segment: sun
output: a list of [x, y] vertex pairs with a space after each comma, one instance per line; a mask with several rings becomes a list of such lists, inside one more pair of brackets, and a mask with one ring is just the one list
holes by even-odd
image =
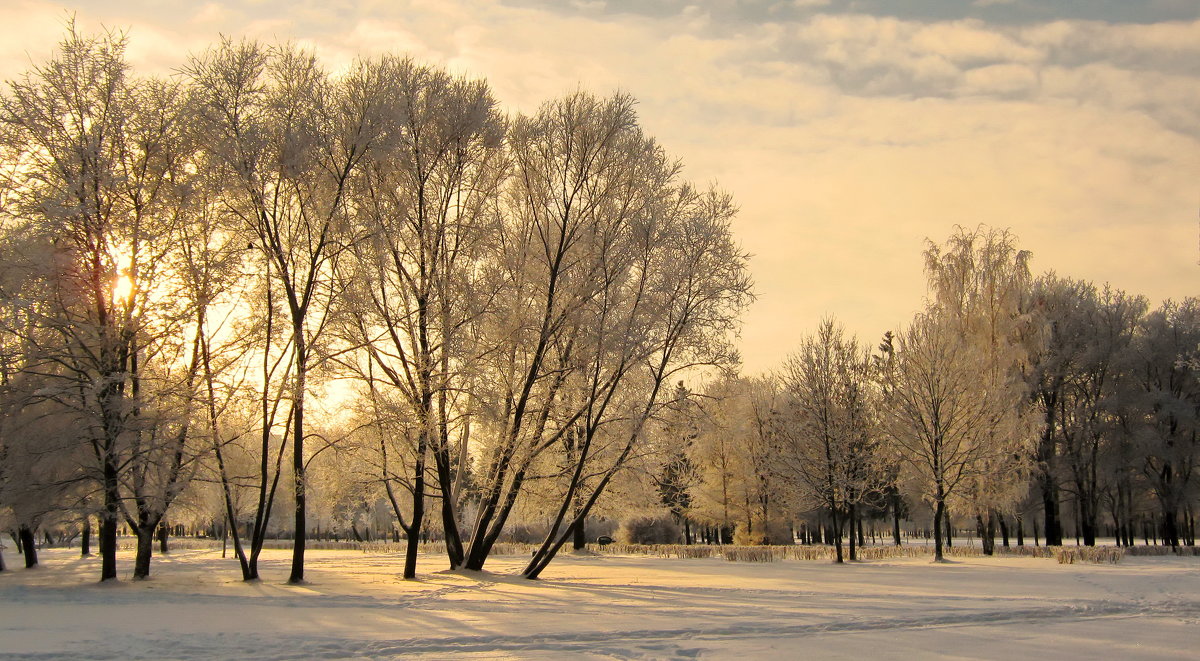
[[112, 290], [112, 300], [116, 303], [127, 304], [134, 293], [134, 283], [127, 273], [124, 272], [115, 278]]
[[131, 275], [133, 260], [131, 251], [123, 246], [115, 246], [112, 252], [112, 261], [117, 274], [113, 277], [110, 296], [113, 303], [125, 305], [129, 303], [135, 292], [135, 282]]

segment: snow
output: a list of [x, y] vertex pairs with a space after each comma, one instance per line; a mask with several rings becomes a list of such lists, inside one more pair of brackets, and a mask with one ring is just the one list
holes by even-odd
[[[484, 573], [438, 571], [442, 557], [423, 557], [419, 581], [400, 579], [401, 557], [348, 551], [309, 551], [305, 586], [286, 586], [290, 551], [264, 550], [261, 583], [243, 584], [235, 560], [210, 550], [181, 550], [154, 559], [152, 580], [130, 582], [131, 552], [121, 552], [122, 582], [98, 585], [97, 559], [79, 559], [75, 550], [53, 549], [41, 553], [42, 566], [34, 570], [15, 568], [0, 575], [0, 658], [179, 659], [249, 658], [266, 659], [420, 658], [531, 659], [796, 658], [937, 658], [1174, 659], [1195, 656], [1200, 646], [1200, 558], [1135, 557], [1114, 565], [1060, 565], [1052, 560], [1014, 557], [966, 558], [938, 565], [917, 557], [836, 566], [827, 562], [732, 563], [719, 559], [670, 559], [636, 556], [562, 555], [536, 583], [515, 576], [525, 558], [493, 557]], [[10, 567], [21, 559], [9, 552]]]

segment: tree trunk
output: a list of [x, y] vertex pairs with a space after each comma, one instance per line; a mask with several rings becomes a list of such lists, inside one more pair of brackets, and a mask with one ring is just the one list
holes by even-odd
[[1169, 545], [1174, 549], [1179, 548], [1178, 516], [1175, 510], [1164, 505], [1163, 508], [1163, 518], [1162, 533], [1163, 545]]
[[25, 567], [28, 569], [38, 566], [38, 556], [36, 546], [36, 541], [33, 530], [28, 526], [22, 523], [18, 530], [18, 534], [25, 562]]
[[87, 557], [91, 555], [91, 522], [90, 515], [88, 515], [83, 517], [81, 536], [81, 557]]
[[461, 533], [456, 516], [457, 490], [454, 488], [450, 463], [449, 440], [446, 429], [445, 390], [439, 391], [439, 442], [433, 453], [440, 491], [442, 495], [440, 506], [442, 525], [444, 533], [447, 556], [451, 569], [459, 568], [464, 564], [465, 554]]
[[168, 540], [169, 529], [167, 523], [160, 523], [158, 530], [159, 550], [160, 554], [165, 555], [169, 553]]
[[404, 565], [402, 574], [404, 579], [414, 579], [416, 575], [417, 558], [425, 511], [425, 502], [424, 493], [425, 489], [426, 447], [425, 441], [427, 432], [421, 431], [417, 451], [417, 458], [413, 473], [412, 514], [407, 533], [407, 539]]
[[832, 535], [835, 547], [835, 561], [840, 564], [844, 562], [842, 546], [842, 538], [839, 518], [836, 506], [831, 506], [832, 530]]
[[1088, 493], [1082, 493], [1079, 499], [1079, 518], [1080, 516], [1079, 528], [1082, 534], [1083, 542], [1084, 546], [1095, 546], [1097, 530], [1095, 505], [1092, 501], [1092, 494]]
[[1062, 538], [1061, 519], [1059, 509], [1059, 490], [1055, 473], [1056, 459], [1056, 445], [1053, 432], [1054, 426], [1055, 399], [1052, 395], [1048, 401], [1043, 401], [1046, 413], [1042, 437], [1038, 449], [1039, 472], [1038, 481], [1042, 497], [1044, 517], [1044, 533], [1047, 546], [1062, 546]]
[[989, 537], [987, 529], [990, 525], [990, 516], [986, 525], [982, 514], [976, 513], [976, 531], [980, 539], [983, 554], [989, 556], [993, 554], [993, 549], [990, 543]]
[[1079, 536], [1082, 532], [1082, 521], [1084, 521], [1084, 510], [1080, 501], [1079, 497], [1075, 497], [1075, 546], [1080, 546]]
[[296, 374], [294, 387], [292, 440], [293, 446], [294, 506], [294, 542], [291, 569], [288, 583], [297, 584], [304, 582], [304, 561], [307, 529], [306, 514], [306, 486], [304, 444], [304, 423], [307, 365], [307, 355], [302, 318], [294, 314], [293, 338]]
[[891, 501], [892, 506], [893, 522], [892, 533], [895, 546], [901, 546], [902, 543], [901, 536], [899, 506], [900, 497], [897, 489], [893, 495]]
[[1009, 529], [1005, 517], [1001, 514], [997, 516], [997, 520], [1002, 536], [1002, 545], [1005, 549], [1010, 547], [1009, 539]]
[[937, 493], [935, 503], [934, 519], [933, 523], [935, 547], [935, 562], [939, 562], [944, 561], [942, 528], [945, 511], [944, 504], [944, 493], [940, 484], [937, 487]]
[[1186, 538], [1184, 543], [1188, 546], [1195, 546], [1195, 522], [1194, 515], [1190, 506], [1188, 506], [1185, 511]]
[[586, 530], [585, 519], [578, 519], [572, 530], [572, 543], [573, 549], [577, 551], [586, 547]]
[[1019, 513], [1016, 517], [1016, 541], [1018, 547], [1024, 546], [1024, 538], [1023, 517]]
[[135, 529], [137, 540], [135, 559], [134, 579], [145, 579], [149, 577], [151, 560], [156, 526], [152, 525], [141, 525]]
[[117, 580], [117, 566], [116, 562], [119, 503], [120, 496], [118, 492], [116, 467], [108, 461], [104, 462], [105, 484], [104, 493], [105, 507], [102, 516], [99, 540], [102, 559], [101, 581]]
[[856, 532], [855, 530], [856, 508], [854, 504], [851, 504], [848, 509], [847, 526], [849, 530], [848, 538], [849, 542], [849, 558], [852, 562], [857, 560]]

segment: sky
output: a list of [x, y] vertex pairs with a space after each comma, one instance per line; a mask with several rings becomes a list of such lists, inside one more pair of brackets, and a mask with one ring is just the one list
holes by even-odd
[[506, 111], [533, 112], [541, 102], [580, 88], [602, 94], [620, 90], [635, 95], [643, 128], [685, 164], [685, 178], [729, 190], [741, 208], [733, 232], [751, 258], [758, 299], [745, 316], [739, 344], [747, 374], [771, 371], [828, 315], [869, 344], [910, 320], [926, 296], [922, 255], [927, 239], [942, 243], [958, 225], [1008, 227], [1033, 254], [1032, 269], [1103, 283], [1159, 301], [1200, 295], [1200, 0], [573, 0], [248, 0], [243, 2], [83, 1], [68, 5], [36, 0], [8, 0], [0, 10], [0, 79], [9, 80], [50, 54], [72, 13], [85, 32], [114, 27], [130, 32], [129, 60], [138, 72], [168, 75], [223, 35], [290, 41], [315, 49], [332, 72], [344, 69], [357, 56], [401, 52], [487, 82]]

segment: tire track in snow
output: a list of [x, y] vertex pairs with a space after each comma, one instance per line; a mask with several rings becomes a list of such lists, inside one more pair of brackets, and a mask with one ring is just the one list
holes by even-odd
[[[696, 643], [753, 638], [800, 637], [827, 634], [869, 632], [963, 626], [1076, 621], [1112, 617], [1200, 617], [1200, 601], [1150, 602], [1097, 601], [1073, 604], [1003, 610], [936, 613], [938, 614], [793, 624], [774, 622], [744, 625], [671, 628], [438, 637], [434, 636], [388, 640], [306, 637], [268, 637], [256, 634], [184, 635], [156, 641], [141, 639], [133, 650], [89, 646], [86, 656], [93, 659], [140, 659], [145, 658], [206, 659], [253, 651], [255, 658], [273, 660], [304, 658], [320, 659], [378, 658], [509, 652], [573, 652], [637, 657], [640, 653], [669, 651], [674, 655], [703, 652]], [[63, 650], [52, 653], [12, 655], [0, 652], [0, 659], [58, 659], [74, 656]], [[686, 640], [687, 648], [677, 647]]]
[[1102, 601], [1071, 605], [982, 612], [950, 613], [923, 616], [857, 619], [846, 621], [789, 625], [774, 623], [752, 625], [553, 633], [545, 634], [463, 637], [442, 640], [412, 639], [397, 641], [376, 641], [363, 656], [461, 652], [466, 653], [501, 651], [595, 651], [597, 643], [613, 644], [663, 640], [714, 641], [736, 638], [771, 637], [798, 637], [830, 633], [847, 633], [956, 626], [984, 625], [1090, 619], [1108, 617], [1178, 616], [1200, 614], [1200, 601], [1165, 603], [1126, 603]]

